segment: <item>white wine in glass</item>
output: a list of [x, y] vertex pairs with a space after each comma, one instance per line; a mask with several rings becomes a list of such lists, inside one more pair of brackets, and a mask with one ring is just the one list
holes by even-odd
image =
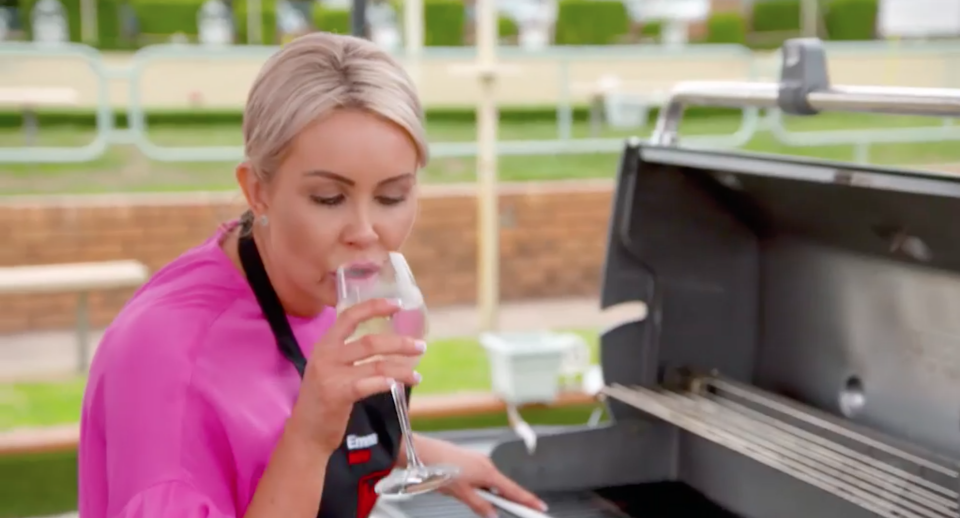
[[[396, 334], [421, 339], [425, 338], [427, 330], [427, 313], [422, 294], [404, 257], [399, 253], [389, 253], [386, 263], [356, 262], [342, 266], [337, 270], [338, 313], [350, 307], [371, 299], [384, 298], [399, 301], [400, 310], [391, 317], [371, 319], [359, 325], [352, 338], [357, 338], [370, 334]], [[403, 469], [395, 470], [388, 476], [378, 482], [375, 487], [377, 494], [385, 498], [410, 496], [435, 490], [451, 482], [459, 473], [459, 468], [447, 465], [426, 466], [420, 460], [413, 445], [404, 386], [395, 381], [390, 387], [399, 420], [407, 459], [407, 466]], [[357, 363], [378, 361], [376, 356]]]

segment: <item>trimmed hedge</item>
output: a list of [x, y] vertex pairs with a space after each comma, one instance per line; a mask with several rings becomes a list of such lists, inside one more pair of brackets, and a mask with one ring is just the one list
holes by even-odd
[[[155, 126], [198, 127], [224, 125], [240, 127], [242, 120], [242, 113], [238, 110], [166, 110], [147, 113], [147, 125]], [[96, 114], [91, 110], [44, 110], [36, 113], [41, 128], [62, 127], [89, 129], [96, 127]], [[511, 123], [556, 122], [557, 107], [549, 106], [531, 106], [529, 107], [503, 107], [499, 113], [501, 123]], [[476, 124], [476, 113], [473, 107], [462, 108], [435, 108], [427, 110], [426, 117], [431, 122], [440, 122]], [[690, 108], [684, 112], [684, 117], [739, 117], [740, 110], [717, 108]], [[22, 113], [17, 110], [0, 110], [0, 129], [18, 129], [22, 127]], [[572, 109], [574, 122], [586, 122], [590, 120], [590, 109], [586, 106], [576, 106]], [[115, 113], [114, 126], [118, 128], [128, 127], [126, 112], [118, 109]], [[657, 111], [652, 109], [651, 116], [656, 117]]]
[[[183, 33], [195, 40], [198, 32], [197, 13], [205, 0], [98, 0], [99, 47], [105, 49], [132, 48], [152, 41], [165, 40], [175, 33]], [[631, 32], [631, 22], [626, 8], [621, 0], [559, 0], [555, 39], [557, 45], [606, 45], [623, 42]], [[746, 20], [732, 12], [715, 12], [707, 21], [705, 43], [747, 43], [751, 33], [795, 33], [800, 31], [801, 0], [757, 0]], [[864, 40], [874, 38], [878, 0], [821, 0], [826, 37], [833, 40]], [[460, 46], [465, 44], [465, 35], [472, 20], [468, 20], [464, 0], [424, 0], [425, 46]], [[350, 14], [348, 10], [326, 8], [315, 2], [312, 8], [312, 20], [316, 29], [339, 33], [350, 33]], [[262, 0], [262, 31], [264, 44], [278, 44], [276, 0]], [[129, 3], [138, 19], [142, 42], [125, 42], [121, 36], [121, 10], [124, 3]], [[81, 41], [80, 0], [61, 0], [67, 13], [71, 41]], [[237, 43], [247, 43], [247, 0], [233, 0]], [[516, 24], [502, 16], [499, 21], [500, 37], [513, 40], [519, 32]], [[36, 0], [18, 0], [23, 24], [29, 37], [31, 30], [29, 13]], [[642, 35], [657, 37], [661, 24], [652, 21], [642, 27]], [[402, 1], [393, 0], [398, 13], [402, 13]]]
[[196, 40], [198, 32], [197, 14], [205, 0], [131, 0], [131, 4], [138, 18], [140, 33], [147, 37], [164, 37], [178, 33], [183, 33]]
[[345, 9], [338, 9], [325, 7], [320, 4], [315, 4], [312, 15], [314, 27], [318, 30], [340, 34], [351, 34], [351, 20], [350, 11]]
[[[821, 14], [826, 31], [825, 38], [831, 40], [867, 40], [874, 39], [878, 8], [878, 0], [820, 0]], [[801, 30], [801, 0], [766, 0], [753, 3], [751, 28], [755, 32], [795, 32]]]
[[626, 6], [619, 0], [561, 0], [559, 4], [555, 32], [555, 44], [560, 45], [605, 45], [618, 43], [618, 39], [629, 33], [630, 19]]
[[715, 44], [746, 44], [747, 38], [747, 29], [746, 22], [743, 17], [739, 13], [731, 12], [717, 13], [710, 16], [707, 22], [705, 42]]
[[[276, 4], [276, 0], [261, 0], [261, 28], [260, 32], [262, 40], [261, 44], [270, 45], [281, 43], [278, 38]], [[249, 43], [248, 37], [247, 0], [233, 0], [233, 17], [235, 25], [235, 39], [237, 43]]]
[[71, 512], [77, 508], [77, 452], [66, 452], [53, 454], [21, 455], [0, 457], [0, 478], [3, 482], [0, 486], [0, 518], [15, 518], [33, 516], [47, 516]]
[[424, 0], [424, 46], [463, 46], [465, 41], [466, 16], [464, 2], [460, 0]]
[[511, 19], [503, 16], [498, 17], [498, 34], [501, 39], [515, 38], [519, 36], [519, 28], [515, 22]]
[[125, 49], [133, 47], [133, 42], [124, 41], [122, 36], [121, 7], [122, 2], [119, 0], [97, 0], [97, 13], [98, 47], [102, 49]]
[[751, 31], [758, 32], [797, 31], [801, 30], [801, 15], [800, 0], [764, 0], [753, 3]]
[[831, 40], [868, 40], [876, 38], [876, 22], [878, 11], [878, 0], [832, 0], [825, 9], [824, 18], [824, 24], [826, 28], [826, 36]]
[[[463, 4], [461, 0], [425, 0], [424, 5], [424, 46], [464, 46], [465, 18]], [[330, 8], [315, 3], [312, 14], [314, 26], [317, 30], [342, 34], [347, 34], [351, 33], [350, 16], [350, 11], [346, 9]], [[397, 12], [402, 14], [402, 5], [396, 5]]]

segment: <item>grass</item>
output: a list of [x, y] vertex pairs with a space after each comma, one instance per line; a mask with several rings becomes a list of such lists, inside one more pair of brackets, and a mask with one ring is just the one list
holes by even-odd
[[[115, 145], [95, 161], [72, 164], [0, 164], [0, 194], [67, 192], [227, 190], [235, 188], [232, 162], [169, 163], [147, 160], [133, 145]], [[569, 155], [505, 156], [499, 159], [500, 178], [504, 181], [519, 181], [576, 178], [612, 177], [617, 170], [618, 153]], [[824, 114], [815, 117], [787, 118], [787, 127], [793, 131], [927, 127], [941, 124], [940, 120], [931, 118], [859, 114]], [[871, 163], [912, 165], [960, 161], [960, 146], [951, 141], [876, 145], [871, 148]], [[239, 126], [226, 124], [199, 127], [156, 126], [149, 131], [149, 138], [159, 146], [195, 146], [200, 141], [205, 146], [238, 146], [242, 143]], [[847, 161], [854, 158], [854, 147], [847, 144], [811, 147], [790, 147], [780, 142], [769, 133], [761, 131], [743, 149], [749, 151], [795, 155]], [[475, 158], [436, 158], [424, 172], [425, 181], [437, 183], [474, 181], [475, 177]], [[553, 121], [509, 121], [500, 123], [499, 136], [501, 140], [540, 140], [557, 138], [557, 127]], [[40, 130], [38, 145], [47, 146], [81, 146], [94, 140], [94, 131], [85, 127], [56, 126]], [[733, 134], [741, 120], [733, 116], [689, 117], [682, 127], [684, 136]], [[440, 120], [427, 124], [432, 142], [473, 142], [476, 137], [476, 129], [472, 122]], [[0, 147], [21, 147], [24, 139], [18, 129], [4, 128], [0, 130]], [[621, 138], [631, 135], [648, 136], [650, 126], [636, 130], [603, 130], [600, 137]], [[573, 125], [572, 138], [590, 137], [589, 123], [579, 120]]]
[[[74, 423], [79, 421], [80, 409], [85, 383], [83, 378], [60, 381], [0, 384], [0, 427], [0, 431], [23, 427], [35, 427]], [[424, 377], [422, 384], [416, 390], [416, 394], [445, 394], [462, 392], [490, 390], [489, 364], [484, 351], [475, 338], [451, 338], [431, 342], [429, 351], [424, 357], [418, 369]], [[595, 331], [575, 331], [586, 339], [596, 355], [598, 338]]]

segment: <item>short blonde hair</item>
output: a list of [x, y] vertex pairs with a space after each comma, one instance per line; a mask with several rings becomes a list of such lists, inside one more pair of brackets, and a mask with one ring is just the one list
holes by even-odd
[[429, 158], [421, 104], [413, 82], [400, 64], [376, 44], [361, 38], [316, 31], [293, 40], [267, 60], [251, 88], [243, 117], [243, 133], [246, 158], [255, 175], [261, 180], [268, 181], [284, 159], [293, 141], [304, 128], [339, 108], [362, 109], [388, 120], [405, 130], [418, 148], [419, 167], [425, 166]]

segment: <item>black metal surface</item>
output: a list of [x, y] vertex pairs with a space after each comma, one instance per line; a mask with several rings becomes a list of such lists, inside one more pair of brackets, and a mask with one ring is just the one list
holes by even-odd
[[[831, 415], [838, 422], [914, 454], [955, 468], [960, 458], [960, 307], [960, 226], [949, 223], [960, 211], [960, 177], [782, 157], [644, 147], [633, 143], [625, 149], [610, 221], [601, 298], [602, 308], [639, 300], [648, 305], [648, 319], [615, 327], [601, 337], [601, 362], [607, 384], [652, 386], [662, 383], [665, 373], [680, 368], [711, 372]], [[753, 518], [864, 517], [875, 515], [841, 498], [728, 449], [654, 419], [629, 405], [611, 404], [616, 429], [629, 427], [633, 441], [598, 440], [599, 431], [570, 432], [541, 440], [542, 452], [531, 458], [519, 455], [517, 443], [500, 445], [493, 456], [500, 468], [541, 489], [604, 490], [614, 480], [645, 482], [673, 481], [685, 485], [732, 513]], [[956, 487], [956, 481], [909, 465], [864, 446], [861, 451], [936, 483]], [[852, 385], [864, 389], [863, 407], [842, 406], [843, 391]], [[627, 494], [649, 491], [649, 484], [621, 490]]]
[[537, 449], [533, 455], [528, 454], [522, 441], [512, 440], [498, 444], [489, 456], [502, 472], [531, 491], [549, 493], [627, 485], [664, 480], [675, 464], [676, 429], [651, 420], [620, 421], [617, 425], [544, 434], [538, 438]]
[[[553, 518], [624, 518], [628, 516], [595, 494], [588, 492], [574, 492], [570, 493], [539, 495], [549, 507], [549, 515]], [[411, 499], [405, 502], [393, 504], [395, 508], [410, 518], [476, 518], [476, 514], [467, 507], [456, 500], [437, 494], [430, 494]], [[504, 518], [512, 518], [516, 516], [506, 511], [500, 510], [498, 515]]]
[[[548, 514], [552, 518], [732, 518], [736, 516], [720, 508], [687, 486], [676, 483], [660, 483], [635, 486], [623, 486], [607, 488], [597, 492], [586, 491], [580, 492], [545, 493], [538, 494], [549, 507]], [[428, 494], [405, 502], [390, 504], [409, 518], [477, 518], [471, 510], [457, 501], [439, 494]], [[514, 514], [501, 510], [498, 515], [504, 518], [515, 518]]]
[[[641, 267], [606, 272], [605, 288], [618, 289], [624, 277], [644, 276], [662, 292], [661, 300], [650, 301], [660, 315], [659, 340], [656, 349], [658, 371], [677, 366], [719, 371], [724, 375], [840, 416], [840, 392], [852, 376], [860, 380], [866, 391], [866, 406], [850, 420], [952, 458], [960, 457], [960, 408], [954, 395], [960, 378], [960, 255], [960, 226], [945, 224], [960, 211], [960, 178], [843, 165], [805, 164], [772, 157], [674, 151], [670, 162], [642, 161], [636, 175], [631, 220], [622, 245]], [[650, 371], [647, 355], [610, 359], [619, 367], [632, 362], [637, 370]], [[684, 164], [684, 156], [705, 159], [714, 166], [710, 169]], [[923, 180], [928, 192], [918, 192], [916, 181]]]

